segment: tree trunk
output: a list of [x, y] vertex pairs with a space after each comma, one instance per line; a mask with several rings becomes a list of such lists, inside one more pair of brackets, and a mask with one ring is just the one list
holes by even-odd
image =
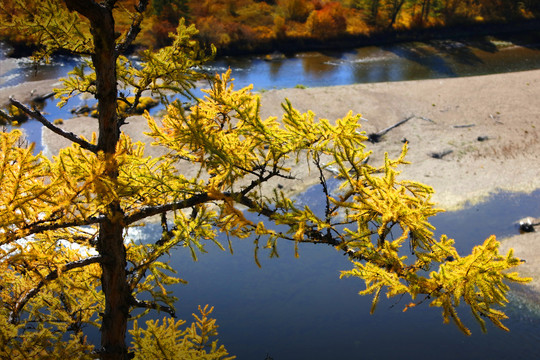
[[[86, 0], [65, 0], [66, 4], [70, 10], [76, 11], [90, 20], [94, 47], [92, 59], [96, 74], [96, 82], [99, 118], [98, 151], [102, 151], [103, 161], [107, 162], [105, 175], [115, 182], [118, 176], [118, 165], [114, 159], [114, 155], [119, 138], [119, 121], [116, 113], [117, 103], [117, 85], [114, 18], [112, 12], [113, 2], [105, 2], [99, 3]], [[122, 223], [123, 212], [118, 201], [108, 205], [107, 215], [108, 220], [100, 225], [97, 251], [105, 258], [101, 264], [102, 271], [101, 284], [105, 299], [105, 308], [102, 318], [100, 359], [105, 360], [120, 360], [129, 359], [125, 340], [130, 306], [131, 292], [127, 282], [126, 273], [126, 253], [123, 241], [123, 235], [124, 227]]]
[[406, 0], [395, 0], [393, 3], [393, 7], [391, 11], [391, 20], [388, 26], [389, 29], [391, 29], [395, 23], [397, 19], [397, 17], [405, 1]]
[[[110, 220], [101, 225], [99, 232], [98, 249], [99, 253], [106, 257], [102, 263], [102, 278], [101, 276], [102, 287], [105, 297], [105, 309], [102, 320], [101, 331], [101, 351], [100, 356], [102, 360], [128, 359], [127, 349], [125, 341], [130, 302], [130, 290], [126, 280], [126, 254], [123, 239], [123, 226], [117, 222]], [[120, 212], [120, 209], [113, 209], [113, 205], [110, 206], [111, 210], [116, 213]]]
[[370, 19], [372, 23], [376, 25], [378, 20], [379, 6], [379, 4], [380, 0], [372, 0], [371, 8], [370, 13]]
[[424, 0], [422, 4], [421, 18], [423, 24], [428, 22], [429, 19], [430, 5], [431, 0]]

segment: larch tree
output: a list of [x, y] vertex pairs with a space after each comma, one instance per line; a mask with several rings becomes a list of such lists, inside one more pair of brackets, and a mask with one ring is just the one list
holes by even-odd
[[[136, 65], [125, 54], [139, 34], [149, 0], [136, 2], [79, 0], [47, 0], [40, 3], [18, 0], [2, 5], [2, 26], [29, 36], [39, 47], [35, 56], [43, 60], [59, 49], [82, 57], [84, 64], [74, 69], [55, 92], [61, 107], [76, 95], [87, 93], [97, 98], [99, 130], [91, 140], [66, 132], [46, 119], [43, 114], [11, 98], [11, 103], [72, 144], [50, 159], [33, 151], [33, 146], [24, 144], [20, 130], [0, 133], [0, 297], [0, 358], [96, 358], [106, 359], [151, 358], [228, 358], [227, 350], [217, 343], [215, 321], [210, 318], [211, 308], [203, 307], [190, 327], [173, 319], [175, 300], [166, 286], [181, 281], [164, 258], [174, 248], [186, 248], [194, 254], [205, 251], [206, 243], [219, 243], [215, 237], [221, 232], [231, 237], [256, 239], [255, 262], [259, 242], [274, 256], [280, 241], [331, 245], [348, 256], [353, 267], [342, 275], [362, 278], [367, 286], [360, 294], [373, 294], [373, 311], [384, 289], [387, 296], [410, 294], [411, 300], [406, 309], [424, 301], [441, 308], [445, 322], [452, 320], [466, 333], [470, 331], [457, 315], [458, 304], [465, 302], [484, 329], [485, 318], [504, 330], [502, 306], [506, 303], [507, 282], [527, 280], [508, 270], [521, 262], [511, 254], [499, 255], [497, 242], [492, 236], [466, 256], [459, 255], [448, 237], [435, 238], [428, 218], [438, 212], [431, 200], [432, 188], [419, 183], [398, 179], [398, 166], [405, 164], [406, 145], [401, 156], [374, 167], [367, 163], [366, 137], [360, 128], [360, 116], [350, 113], [335, 121], [317, 118], [312, 112], [300, 113], [286, 100], [282, 118], [260, 118], [260, 98], [248, 88], [235, 90], [228, 73], [208, 77], [211, 85], [203, 98], [195, 99], [190, 90], [204, 75], [199, 68], [214, 52], [202, 50], [194, 39], [197, 30], [181, 21], [169, 47], [141, 52]], [[166, 113], [159, 121], [147, 114], [149, 136], [166, 151], [155, 159], [144, 155], [144, 147], [121, 132], [126, 119], [148, 91], [167, 105]], [[297, 204], [275, 185], [275, 180], [295, 182], [289, 166], [307, 161], [321, 185], [322, 214]], [[153, 241], [139, 242], [127, 240], [127, 230], [152, 217], [161, 222], [162, 230]], [[139, 309], [169, 313], [162, 323], [150, 321], [142, 328], [134, 321], [129, 345], [126, 339], [131, 316]], [[88, 344], [83, 329], [90, 324], [101, 327], [101, 344]], [[130, 14], [131, 26], [121, 33], [114, 20], [121, 12]], [[189, 178], [181, 170], [188, 163], [198, 167], [197, 175]], [[188, 110], [185, 103], [170, 96], [177, 95], [194, 102]], [[247, 211], [258, 215], [258, 224], [245, 217]]]

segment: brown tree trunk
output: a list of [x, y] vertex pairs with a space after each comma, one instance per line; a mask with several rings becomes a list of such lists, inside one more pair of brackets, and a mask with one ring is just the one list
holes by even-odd
[[[108, 220], [100, 225], [97, 249], [104, 259], [101, 265], [102, 271], [101, 285], [105, 298], [105, 308], [102, 318], [100, 359], [105, 360], [121, 360], [128, 359], [127, 347], [125, 342], [131, 295], [126, 276], [126, 253], [123, 241], [123, 235], [124, 227], [122, 223], [123, 212], [118, 201], [108, 205], [107, 215]], [[65, 0], [66, 4], [70, 10], [74, 10], [90, 20], [94, 47], [92, 59], [96, 74], [96, 82], [99, 118], [98, 150], [103, 152], [104, 161], [108, 162], [106, 174], [114, 183], [118, 176], [118, 166], [114, 158], [115, 149], [119, 139], [119, 121], [116, 113], [117, 101], [117, 85], [114, 18], [112, 13], [113, 1], [99, 3], [87, 0]]]
[[391, 20], [388, 26], [389, 29], [391, 29], [394, 25], [397, 19], [397, 17], [402, 7], [405, 2], [405, 0], [394, 0], [393, 3], [393, 7], [391, 11]]
[[372, 24], [376, 25], [378, 20], [379, 7], [380, 3], [379, 5], [380, 0], [372, 0], [370, 12], [370, 20], [372, 23]]
[[[117, 222], [111, 221], [107, 221], [101, 225], [99, 233], [98, 251], [101, 255], [105, 256], [105, 260], [102, 264], [102, 278], [101, 276], [102, 287], [105, 297], [105, 309], [102, 320], [101, 331], [101, 351], [100, 356], [102, 360], [127, 359], [127, 349], [125, 341], [130, 302], [130, 290], [126, 280], [126, 254], [123, 239], [123, 226]], [[113, 209], [113, 205], [111, 205], [111, 211], [118, 213], [121, 209]]]
[[427, 23], [429, 19], [430, 5], [431, 0], [424, 0], [422, 4], [422, 9], [421, 13], [422, 23]]

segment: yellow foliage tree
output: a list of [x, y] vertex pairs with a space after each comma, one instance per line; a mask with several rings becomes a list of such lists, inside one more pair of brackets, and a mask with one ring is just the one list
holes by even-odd
[[[145, 358], [168, 358], [170, 350], [189, 358], [226, 359], [227, 351], [215, 341], [217, 327], [207, 307], [201, 309], [193, 324], [183, 329], [183, 321], [148, 322], [145, 330], [134, 324], [132, 347], [125, 342], [131, 312], [138, 308], [163, 311], [174, 317], [174, 299], [166, 286], [182, 281], [163, 257], [176, 247], [186, 247], [196, 256], [210, 241], [222, 246], [215, 238], [220, 231], [241, 239], [253, 235], [275, 254], [278, 241], [332, 245], [349, 256], [354, 267], [342, 275], [360, 277], [367, 285], [362, 294], [374, 294], [373, 310], [384, 288], [388, 296], [408, 294], [415, 300], [420, 296], [430, 297], [432, 306], [441, 307], [445, 321], [453, 320], [465, 333], [469, 331], [459, 318], [455, 309], [463, 300], [482, 324], [485, 318], [502, 328], [505, 314], [495, 308], [506, 303], [507, 281], [526, 281], [507, 271], [520, 263], [511, 253], [502, 256], [493, 237], [466, 256], [459, 256], [449, 238], [435, 239], [428, 218], [438, 212], [431, 201], [432, 189], [419, 183], [398, 179], [397, 167], [405, 163], [406, 146], [398, 159], [387, 158], [379, 167], [367, 164], [366, 137], [360, 128], [360, 116], [351, 113], [335, 121], [317, 118], [314, 113], [298, 113], [288, 101], [283, 104], [283, 117], [260, 118], [260, 99], [249, 87], [235, 91], [228, 72], [208, 79], [211, 85], [202, 99], [195, 99], [190, 92], [196, 82], [205, 76], [196, 70], [212, 53], [207, 53], [192, 39], [197, 30], [181, 21], [169, 47], [141, 52], [137, 67], [123, 55], [138, 34], [149, 0], [140, 0], [132, 10], [121, 6], [121, 1], [44, 0], [38, 12], [31, 12], [25, 1], [19, 0], [17, 13], [2, 13], [2, 27], [32, 35], [42, 44], [36, 56], [45, 57], [59, 49], [84, 56], [85, 64], [75, 69], [56, 92], [62, 107], [75, 95], [89, 93], [97, 98], [99, 132], [90, 140], [66, 132], [47, 120], [40, 112], [12, 99], [12, 104], [60, 136], [74, 142], [51, 159], [34, 153], [32, 145], [23, 146], [20, 131], [0, 133], [0, 265], [2, 276], [0, 280], [0, 357], [9, 358], [67, 357], [112, 359]], [[153, 159], [144, 155], [144, 147], [121, 132], [126, 117], [137, 108], [145, 91], [158, 95], [167, 106], [167, 114], [159, 121], [146, 114], [149, 127], [148, 134], [167, 154]], [[297, 162], [308, 162], [320, 180], [324, 214], [320, 217], [309, 207], [301, 207], [271, 183], [275, 180], [296, 182], [289, 169]], [[137, 243], [126, 241], [127, 229], [157, 215], [163, 230], [153, 242]], [[118, 11], [130, 11], [132, 26], [124, 33], [117, 35], [114, 20]], [[88, 323], [101, 327], [101, 344], [88, 344], [83, 329]], [[170, 101], [172, 92], [197, 101], [187, 112], [181, 101]], [[181, 170], [184, 163], [194, 164], [200, 169], [194, 178], [187, 177]], [[334, 166], [339, 187], [330, 188], [327, 167]], [[260, 215], [261, 221], [255, 224], [244, 216], [246, 211]], [[288, 231], [273, 231], [271, 223], [287, 227]]]

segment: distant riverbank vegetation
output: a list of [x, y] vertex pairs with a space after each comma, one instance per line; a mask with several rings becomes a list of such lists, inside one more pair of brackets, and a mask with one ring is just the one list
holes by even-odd
[[[169, 44], [169, 33], [174, 31], [181, 16], [197, 26], [199, 39], [206, 44], [214, 44], [220, 54], [234, 54], [255, 52], [292, 51], [337, 47], [357, 46], [401, 39], [408, 40], [431, 37], [441, 32], [451, 35], [455, 32], [473, 34], [479, 31], [496, 32], [504, 24], [506, 29], [536, 21], [540, 12], [540, 0], [341, 0], [337, 1], [321, 0], [153, 0], [148, 10], [150, 21], [144, 24], [141, 38], [136, 45], [142, 47], [158, 48]], [[132, 0], [121, 6], [117, 23], [119, 30], [130, 23], [130, 15], [138, 1]], [[4, 39], [16, 44], [39, 43], [39, 39], [22, 39], [17, 32], [7, 32], [0, 35]], [[13, 4], [19, 0], [4, 0], [1, 6], [8, 13]], [[28, 7], [46, 6], [44, 2], [27, 2]]]

